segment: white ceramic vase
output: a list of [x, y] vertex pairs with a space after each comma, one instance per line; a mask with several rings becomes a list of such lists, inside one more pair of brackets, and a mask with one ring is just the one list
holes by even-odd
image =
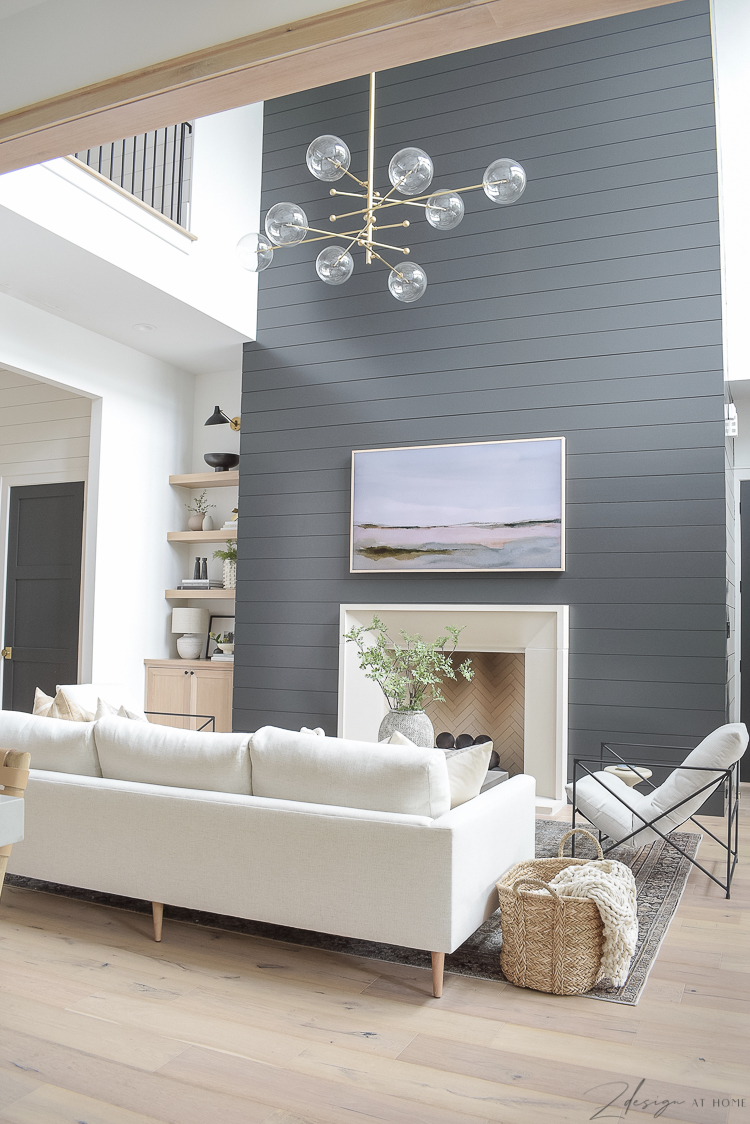
[[214, 529], [214, 525], [213, 520], [210, 514], [206, 514], [203, 519], [202, 524], [202, 530], [209, 531]]
[[224, 560], [223, 567], [223, 588], [228, 589], [236, 588], [236, 562], [228, 560]]
[[378, 741], [387, 741], [394, 732], [398, 731], [417, 745], [421, 747], [434, 747], [435, 737], [433, 725], [424, 711], [408, 710], [389, 710], [381, 722], [378, 734]]

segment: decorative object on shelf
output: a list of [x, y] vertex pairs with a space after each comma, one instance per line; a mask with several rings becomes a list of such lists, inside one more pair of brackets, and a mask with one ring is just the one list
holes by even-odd
[[209, 626], [209, 615], [207, 610], [202, 608], [190, 608], [184, 607], [172, 609], [172, 625], [171, 630], [173, 634], [184, 634], [177, 639], [177, 648], [179, 655], [182, 659], [199, 659], [204, 645], [204, 638]]
[[219, 452], [204, 454], [204, 461], [217, 472], [225, 472], [237, 468], [240, 460], [239, 455], [234, 453]]
[[193, 577], [193, 581], [201, 581], [201, 561], [199, 556], [195, 556], [194, 568]]
[[211, 658], [218, 660], [222, 658], [233, 658], [234, 650], [234, 631], [225, 631], [227, 632], [209, 633], [210, 638], [217, 645], [218, 652], [213, 652]]
[[236, 588], [237, 542], [231, 540], [227, 540], [225, 549], [221, 549], [214, 552], [213, 557], [222, 559], [223, 563], [223, 588], [228, 589]]
[[202, 528], [203, 531], [210, 531], [214, 529], [214, 525], [213, 520], [210, 514], [206, 514], [203, 519]]
[[233, 431], [240, 431], [241, 427], [241, 418], [238, 416], [231, 418], [216, 405], [213, 414], [205, 421], [204, 426], [220, 424], [229, 424]]
[[[359, 651], [359, 663], [366, 677], [379, 684], [391, 709], [380, 725], [378, 741], [386, 740], [395, 731], [399, 731], [419, 746], [432, 748], [435, 744], [434, 728], [423, 709], [430, 703], [446, 701], [440, 685], [445, 678], [458, 679], [457, 672], [469, 682], [473, 677], [471, 659], [467, 659], [455, 670], [452, 659], [462, 629], [446, 626], [446, 634], [429, 643], [401, 629], [403, 648], [391, 639], [382, 620], [373, 614], [371, 625], [352, 628], [344, 637], [345, 641], [355, 643]], [[374, 643], [366, 644], [367, 634], [374, 634]], [[453, 649], [445, 650], [449, 637], [453, 640]]]
[[238, 518], [238, 508], [234, 508], [233, 510], [232, 508], [232, 520], [237, 522]]
[[352, 458], [352, 486], [350, 572], [401, 572], [560, 571], [565, 569], [565, 437], [554, 437], [353, 451]]
[[611, 773], [618, 777], [626, 783], [631, 788], [644, 781], [649, 780], [652, 775], [652, 771], [644, 767], [639, 767], [636, 771], [627, 767], [618, 765], [611, 765], [605, 766], [604, 771]]
[[233, 616], [211, 615], [209, 623], [209, 631], [206, 646], [206, 657], [212, 659], [215, 655], [220, 656], [224, 655], [219, 647], [215, 637], [218, 636], [231, 636], [232, 640], [226, 642], [234, 644], [235, 626], [235, 619]]
[[206, 491], [205, 489], [196, 497], [195, 497], [192, 504], [185, 504], [186, 508], [194, 514], [189, 518], [188, 525], [188, 530], [197, 531], [203, 529], [203, 522], [209, 510], [217, 505], [206, 502]]
[[201, 561], [201, 570], [200, 577], [201, 581], [208, 581], [207, 562], [207, 558], [202, 556]]
[[[407, 206], [423, 210], [428, 223], [438, 231], [452, 230], [461, 222], [465, 211], [461, 193], [482, 189], [489, 200], [500, 205], [512, 204], [524, 193], [527, 174], [516, 160], [506, 157], [494, 160], [486, 169], [481, 183], [451, 190], [428, 191], [433, 178], [433, 162], [427, 153], [416, 147], [404, 147], [392, 157], [388, 170], [391, 187], [385, 194], [375, 190], [375, 73], [370, 73], [367, 179], [363, 181], [349, 171], [351, 154], [344, 141], [334, 135], [321, 135], [310, 143], [306, 157], [307, 167], [314, 177], [329, 184], [349, 175], [361, 191], [341, 191], [331, 187], [329, 194], [362, 200], [362, 205], [353, 210], [328, 217], [331, 223], [356, 216], [353, 229], [335, 232], [310, 226], [305, 211], [293, 202], [277, 202], [265, 215], [265, 236], [254, 232], [239, 239], [237, 249], [243, 268], [259, 272], [271, 265], [276, 250], [311, 242], [339, 238], [347, 244], [324, 247], [316, 259], [316, 273], [327, 284], [337, 286], [347, 281], [354, 270], [354, 260], [350, 252], [355, 245], [365, 250], [365, 261], [368, 266], [376, 259], [389, 267], [388, 288], [395, 299], [407, 304], [417, 300], [426, 292], [427, 278], [424, 268], [411, 261], [402, 261], [393, 265], [377, 252], [376, 247], [409, 256], [409, 247], [392, 245], [376, 239], [382, 230], [410, 227], [409, 219], [378, 225], [378, 220], [394, 207]], [[407, 199], [392, 198], [395, 191]]]

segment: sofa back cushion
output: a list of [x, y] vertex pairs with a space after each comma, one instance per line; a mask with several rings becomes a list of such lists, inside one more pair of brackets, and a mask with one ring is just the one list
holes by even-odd
[[252, 763], [253, 795], [335, 806], [423, 816], [436, 818], [448, 812], [452, 803], [445, 754], [439, 749], [351, 741], [283, 730], [268, 725], [251, 736], [250, 749]]
[[30, 768], [96, 777], [102, 776], [96, 749], [93, 723], [88, 721], [61, 721], [56, 718], [44, 717], [23, 712], [2, 710], [0, 714], [0, 747], [17, 751], [28, 751], [31, 755]]
[[248, 751], [249, 733], [203, 733], [183, 730], [153, 723], [133, 721], [120, 717], [108, 717], [94, 722], [94, 730], [102, 777], [110, 779], [140, 782], [166, 786], [252, 795], [250, 758]]

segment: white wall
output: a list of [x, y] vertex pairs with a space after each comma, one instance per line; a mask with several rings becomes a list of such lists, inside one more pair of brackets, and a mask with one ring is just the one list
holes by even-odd
[[750, 378], [750, 275], [747, 268], [750, 255], [750, 223], [748, 201], [748, 185], [750, 181], [750, 148], [747, 123], [750, 104], [750, 3], [746, 0], [712, 0], [716, 95], [723, 280], [725, 379], [735, 381]]
[[82, 681], [124, 682], [143, 697], [143, 657], [165, 657], [171, 655], [170, 609], [163, 592], [179, 581], [181, 565], [166, 540], [166, 530], [182, 526], [182, 491], [169, 487], [168, 475], [190, 470], [194, 376], [0, 293], [0, 366], [86, 397], [92, 401], [82, 648]]

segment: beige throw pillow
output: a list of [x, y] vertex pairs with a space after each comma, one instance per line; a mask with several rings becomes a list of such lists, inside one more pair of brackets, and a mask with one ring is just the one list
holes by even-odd
[[87, 722], [93, 722], [95, 716], [72, 700], [64, 689], [60, 689], [54, 697], [49, 696], [36, 687], [33, 709], [33, 714], [43, 717], [55, 718], [68, 721]]
[[[449, 778], [451, 797], [451, 809], [477, 797], [486, 778], [493, 746], [493, 742], [486, 742], [459, 750], [444, 750]], [[389, 739], [390, 744], [409, 745], [413, 743], [397, 730]]]

